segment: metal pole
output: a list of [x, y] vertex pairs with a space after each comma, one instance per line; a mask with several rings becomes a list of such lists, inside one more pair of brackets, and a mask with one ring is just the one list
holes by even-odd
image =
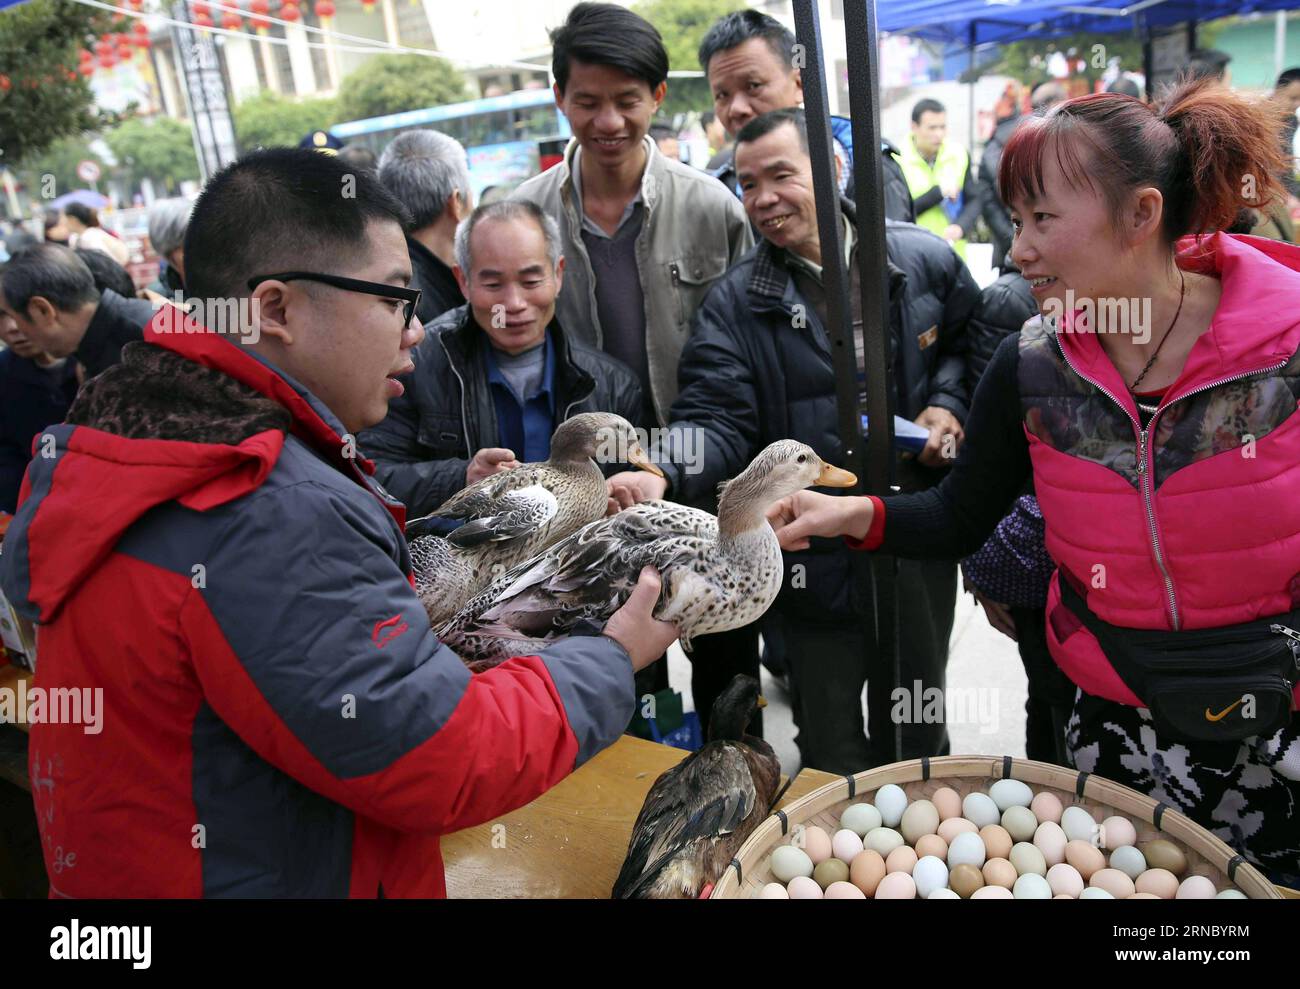
[[[877, 152], [855, 155], [855, 192], [859, 246], [857, 254], [863, 321], [867, 408], [871, 428], [867, 438], [866, 490], [878, 495], [891, 493], [896, 463], [894, 447], [890, 309], [889, 305], [883, 159]], [[845, 3], [849, 89], [854, 147], [873, 151], [881, 147], [879, 82], [880, 76], [877, 21], [875, 0]], [[903, 682], [898, 638], [897, 559], [874, 553], [872, 558], [877, 624], [877, 655], [892, 672], [891, 699]], [[894, 760], [903, 759], [902, 721], [893, 723]], [[972, 67], [974, 62], [974, 33], [972, 28]]]
[[[792, 0], [796, 34], [805, 58], [802, 75], [827, 304], [827, 321], [835, 374], [838, 425], [845, 466], [865, 479], [865, 490], [881, 494], [889, 493], [894, 467], [892, 411], [890, 397], [890, 329], [888, 301], [878, 86], [879, 61], [874, 0], [845, 3], [850, 104], [852, 111], [858, 239], [867, 395], [866, 410], [872, 427], [864, 445], [857, 377], [858, 363], [842, 231], [840, 198], [835, 180], [822, 38], [816, 0]], [[870, 561], [875, 580], [868, 582], [866, 571], [855, 568], [863, 601], [871, 601], [874, 592], [877, 655], [892, 671], [894, 689], [901, 680], [897, 642], [896, 561], [876, 554]], [[901, 759], [901, 723], [894, 724], [894, 758]]]

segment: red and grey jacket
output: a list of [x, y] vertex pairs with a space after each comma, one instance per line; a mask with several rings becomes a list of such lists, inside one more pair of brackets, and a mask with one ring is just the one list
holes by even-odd
[[474, 677], [434, 636], [412, 587], [400, 507], [369, 479], [370, 463], [355, 457], [338, 421], [303, 388], [254, 355], [163, 310], [115, 367], [86, 385], [64, 424], [47, 429], [54, 450], [39, 437], [18, 513], [6, 536], [0, 578], [9, 601], [39, 624], [36, 687], [102, 690], [102, 731], [89, 735], [80, 724], [33, 724], [29, 766], [52, 896], [445, 896], [438, 835], [491, 819], [529, 802], [621, 734], [634, 711], [630, 657], [608, 637], [574, 638]]

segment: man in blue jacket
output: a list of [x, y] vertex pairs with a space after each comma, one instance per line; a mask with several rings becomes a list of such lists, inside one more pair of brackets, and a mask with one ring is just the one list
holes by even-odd
[[[737, 160], [747, 214], [765, 239], [713, 288], [697, 315], [681, 362], [679, 395], [672, 409], [672, 430], [692, 430], [697, 467], [660, 460], [666, 478], [622, 473], [610, 479], [611, 493], [623, 504], [662, 496], [688, 501], [702, 497], [720, 481], [738, 474], [765, 444], [784, 437], [806, 442], [830, 463], [841, 451], [811, 164], [802, 110], [784, 109], [753, 120], [737, 136]], [[816, 540], [809, 551], [787, 554], [783, 588], [775, 606], [784, 632], [800, 751], [805, 765], [844, 774], [893, 760], [893, 718], [898, 698], [890, 696], [892, 674], [873, 652], [872, 603], [856, 599], [869, 561], [837, 540]], [[959, 448], [969, 399], [966, 383], [966, 322], [980, 292], [965, 266], [941, 239], [912, 225], [889, 222], [886, 231], [894, 356], [895, 409], [929, 430], [929, 442], [917, 458], [898, 462], [898, 480], [906, 491], [936, 484]], [[942, 691], [956, 595], [956, 562], [899, 562], [901, 682], [909, 697], [934, 687]], [[944, 723], [903, 721], [904, 758], [944, 754], [949, 747]], [[855, 309], [860, 304], [854, 207], [843, 200], [843, 220]], [[871, 743], [864, 737], [860, 699], [864, 679], [868, 684]], [[905, 716], [921, 706], [921, 700], [898, 707]], [[860, 339], [861, 312], [853, 316]]]

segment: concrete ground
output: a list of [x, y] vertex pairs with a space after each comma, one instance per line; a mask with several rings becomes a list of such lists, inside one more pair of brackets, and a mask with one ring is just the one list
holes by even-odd
[[[1025, 719], [1026, 679], [1015, 643], [991, 627], [972, 595], [959, 594], [950, 646], [946, 707], [953, 755], [1025, 756]], [[762, 692], [769, 704], [764, 712], [765, 737], [781, 758], [783, 771], [792, 774], [800, 768], [789, 697], [782, 684], [764, 670], [762, 674]], [[682, 693], [686, 708], [693, 709], [690, 687], [690, 662], [677, 644], [669, 651], [669, 674], [672, 687]]]

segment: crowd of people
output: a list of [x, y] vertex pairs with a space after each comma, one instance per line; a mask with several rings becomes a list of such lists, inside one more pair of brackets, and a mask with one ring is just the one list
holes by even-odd
[[[0, 275], [3, 510], [11, 514], [0, 580], [10, 604], [40, 624], [40, 683], [103, 687], [112, 717], [94, 740], [69, 725], [33, 726], [33, 766], [56, 758], [51, 787], [35, 792], [46, 847], [77, 848], [85, 865], [50, 878], [61, 895], [435, 895], [444, 892], [436, 835], [498, 816], [534, 798], [625, 731], [640, 696], [664, 688], [673, 627], [652, 617], [660, 578], [648, 571], [606, 628], [472, 676], [423, 622], [401, 526], [480, 478], [547, 457], [555, 426], [581, 411], [615, 412], [646, 431], [662, 477], [606, 465], [611, 512], [660, 497], [716, 511], [717, 488], [774, 440], [798, 439], [831, 464], [842, 454], [821, 240], [795, 36], [754, 9], [726, 15], [700, 41], [719, 150], [707, 171], [681, 163], [654, 125], [666, 92], [669, 60], [656, 27], [620, 5], [580, 2], [552, 34], [555, 97], [574, 134], [561, 162], [503, 197], [475, 205], [465, 148], [432, 129], [400, 134], [372, 164], [301, 148], [253, 151], [211, 179], [196, 201], [158, 204], [149, 235], [166, 268], [152, 298], [138, 298], [90, 218], [66, 213], [76, 240], [13, 249]], [[878, 653], [870, 550], [898, 556], [900, 683], [943, 692], [960, 573], [997, 628], [1017, 639], [1029, 683], [1027, 754], [1134, 785], [1199, 821], [1276, 880], [1300, 887], [1300, 842], [1289, 822], [1300, 793], [1300, 722], [1291, 714], [1295, 665], [1299, 619], [1300, 249], [1287, 244], [1300, 69], [1279, 78], [1276, 101], [1251, 101], [1226, 87], [1226, 61], [1202, 57], [1177, 86], [1148, 103], [1122, 78], [1107, 91], [1069, 99], [1060, 83], [1007, 92], [979, 161], [948, 139], [943, 104], [919, 100], [904, 148], [883, 142], [886, 268], [892, 367], [865, 366], [850, 121], [832, 119], [862, 407], [868, 377], [887, 374], [894, 410], [927, 432], [922, 450], [896, 457], [896, 491], [862, 498], [803, 492], [772, 509], [786, 567], [781, 595], [760, 623], [695, 640], [691, 691], [702, 720], [733, 675], [768, 667], [787, 678], [803, 764], [847, 774], [896, 759], [894, 672]], [[255, 342], [234, 343], [168, 304], [174, 296], [254, 302]], [[902, 724], [902, 758], [947, 754], [950, 745], [943, 717]], [[981, 292], [962, 256], [982, 217], [1001, 273]], [[1059, 308], [1069, 300], [1130, 300], [1150, 316], [1136, 334], [1114, 309]], [[1185, 647], [1215, 660], [1170, 670]]]

